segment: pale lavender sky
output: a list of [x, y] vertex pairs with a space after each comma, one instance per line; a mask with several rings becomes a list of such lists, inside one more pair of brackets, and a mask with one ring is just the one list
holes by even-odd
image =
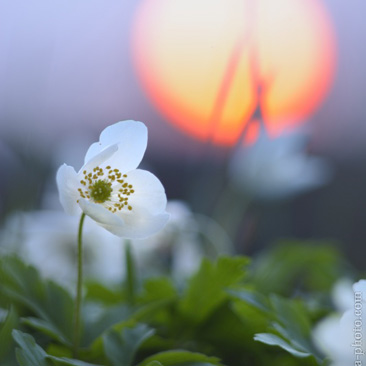
[[[165, 122], [163, 116], [150, 104], [139, 85], [131, 64], [129, 43], [131, 22], [137, 2], [126, 0], [0, 0], [0, 139], [16, 138], [36, 149], [47, 150], [81, 132], [92, 141], [104, 127], [121, 119], [133, 119], [142, 120], [150, 126], [150, 141], [152, 149], [160, 147], [163, 152], [185, 150], [190, 139]], [[358, 153], [366, 156], [366, 47], [366, 23], [364, 19], [366, 4], [363, 0], [325, 0], [334, 24], [338, 40], [338, 69], [333, 88], [324, 102], [309, 122], [313, 129], [313, 145], [315, 150], [342, 157], [351, 157]], [[192, 140], [192, 151], [198, 147]]]

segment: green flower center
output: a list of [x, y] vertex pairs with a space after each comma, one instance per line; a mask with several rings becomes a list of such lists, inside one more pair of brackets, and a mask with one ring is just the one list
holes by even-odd
[[117, 169], [113, 169], [110, 165], [104, 168], [96, 167], [91, 171], [83, 170], [83, 177], [80, 181], [82, 188], [78, 188], [78, 191], [81, 198], [91, 200], [96, 203], [101, 204], [113, 213], [125, 209], [131, 212], [132, 208], [129, 202], [129, 196], [135, 193], [133, 185], [128, 183], [127, 178], [127, 174], [123, 174]]
[[90, 186], [89, 187], [89, 193], [91, 198], [97, 203], [101, 203], [105, 202], [110, 199], [112, 191], [111, 183], [106, 181], [107, 180], [97, 180]]

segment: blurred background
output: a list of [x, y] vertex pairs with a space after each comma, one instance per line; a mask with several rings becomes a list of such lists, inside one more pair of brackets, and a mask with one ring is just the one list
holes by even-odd
[[[176, 229], [184, 221], [185, 230], [199, 232], [195, 225], [201, 223], [209, 246], [216, 240], [216, 251], [252, 254], [272, 245], [280, 238], [327, 240], [340, 249], [356, 267], [362, 268], [365, 253], [366, 207], [366, 111], [364, 107], [366, 91], [366, 48], [366, 24], [363, 19], [366, 9], [365, 1], [321, 0], [196, 0], [81, 1], [5, 0], [0, 2], [0, 214], [3, 243], [10, 244], [28, 218], [18, 214], [44, 210], [60, 211], [54, 177], [57, 169], [63, 162], [80, 169], [87, 148], [106, 126], [121, 120], [130, 119], [143, 121], [149, 128], [149, 143], [142, 167], [154, 172], [163, 182], [169, 199], [181, 202], [170, 209], [177, 214]], [[190, 261], [198, 254], [191, 247], [191, 254], [179, 253]], [[55, 222], [61, 222], [56, 213]], [[40, 222], [47, 220], [38, 215]]]

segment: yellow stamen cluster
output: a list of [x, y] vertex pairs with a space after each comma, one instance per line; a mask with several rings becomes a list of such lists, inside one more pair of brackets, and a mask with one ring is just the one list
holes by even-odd
[[[133, 185], [128, 183], [126, 179], [128, 175], [122, 173], [117, 169], [112, 169], [110, 165], [104, 168], [95, 167], [92, 172], [83, 171], [83, 179], [79, 181], [84, 188], [78, 188], [79, 193], [82, 198], [91, 200], [96, 203], [104, 203], [104, 206], [113, 213], [126, 207], [125, 208], [131, 211], [132, 207], [129, 203], [129, 196], [135, 192]], [[118, 201], [114, 200], [117, 196]], [[113, 192], [118, 194], [112, 195]]]

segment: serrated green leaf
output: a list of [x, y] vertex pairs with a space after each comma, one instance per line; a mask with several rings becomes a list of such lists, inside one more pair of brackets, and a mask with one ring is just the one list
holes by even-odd
[[15, 309], [11, 307], [7, 315], [5, 320], [0, 329], [0, 360], [4, 357], [5, 357], [8, 352], [10, 351], [12, 342], [13, 342], [12, 334], [12, 330], [17, 326], [18, 322], [18, 318]]
[[296, 357], [298, 357], [302, 358], [312, 356], [312, 354], [307, 352], [302, 351], [295, 348], [285, 340], [274, 334], [268, 333], [259, 333], [254, 336], [254, 340], [273, 346], [277, 346], [285, 350]]
[[22, 332], [18, 330], [13, 330], [12, 334], [15, 341], [20, 347], [16, 352], [17, 360], [20, 366], [48, 366], [48, 363], [46, 359], [47, 354], [41, 347], [37, 345], [33, 337], [28, 334]]
[[215, 357], [210, 357], [200, 353], [196, 353], [187, 351], [176, 350], [172, 351], [161, 352], [147, 358], [137, 366], [147, 366], [151, 363], [155, 361], [160, 363], [165, 366], [182, 366], [205, 365], [209, 366], [214, 365], [220, 365], [219, 359]]
[[132, 365], [133, 360], [138, 349], [142, 343], [154, 334], [154, 330], [143, 324], [139, 324], [132, 328], [125, 328], [120, 333], [113, 330], [107, 333], [103, 337], [103, 343], [106, 356], [113, 366], [128, 366]]
[[241, 281], [245, 274], [244, 270], [244, 266], [248, 264], [248, 259], [244, 257], [220, 257], [216, 263], [211, 263], [208, 259], [204, 259], [198, 272], [192, 277], [182, 300], [180, 309], [183, 314], [194, 322], [199, 323], [205, 320], [209, 314], [223, 302], [229, 296], [226, 292], [227, 287], [234, 285]]

